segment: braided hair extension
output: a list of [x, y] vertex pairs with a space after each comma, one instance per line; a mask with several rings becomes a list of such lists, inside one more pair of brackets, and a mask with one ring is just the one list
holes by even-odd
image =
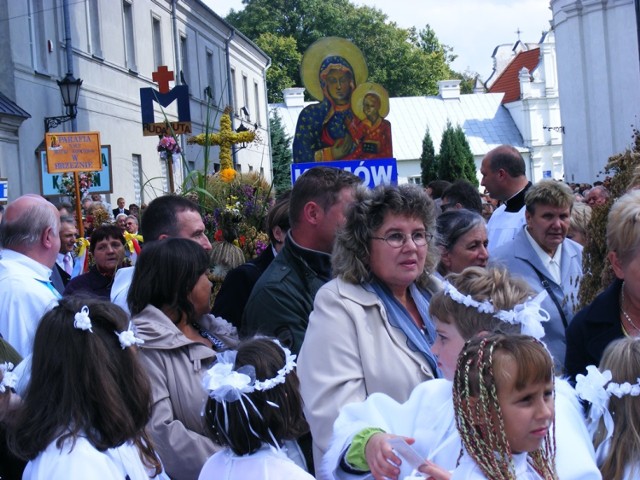
[[459, 357], [454, 382], [454, 404], [457, 425], [464, 447], [485, 475], [493, 480], [515, 480], [515, 470], [510, 458], [511, 452], [504, 433], [504, 424], [498, 405], [492, 366], [494, 345], [487, 337], [478, 342], [468, 341]]
[[[494, 480], [515, 480], [516, 476], [510, 446], [506, 436], [504, 422], [499, 403], [494, 367], [495, 352], [511, 355], [510, 350], [505, 351], [505, 340], [513, 337], [500, 334], [493, 334], [482, 338], [476, 338], [468, 341], [459, 357], [453, 384], [453, 398], [456, 423], [464, 448], [475, 462], [487, 478]], [[529, 454], [529, 464], [546, 480], [555, 480], [555, 426], [552, 426], [545, 439], [541, 448]], [[516, 335], [515, 337], [525, 338], [540, 343], [531, 337]]]

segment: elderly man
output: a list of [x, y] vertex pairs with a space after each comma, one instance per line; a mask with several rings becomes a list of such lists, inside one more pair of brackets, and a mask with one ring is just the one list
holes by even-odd
[[482, 175], [481, 183], [492, 198], [503, 203], [493, 212], [487, 225], [488, 241], [488, 248], [492, 254], [495, 249], [514, 238], [525, 223], [524, 208], [524, 196], [531, 184], [527, 179], [524, 159], [517, 149], [508, 145], [501, 145], [488, 152], [483, 159], [480, 171]]
[[56, 263], [52, 269], [51, 281], [58, 292], [62, 294], [66, 286], [73, 277], [74, 271], [74, 258], [72, 254], [75, 248], [76, 240], [78, 233], [76, 226], [76, 222], [74, 216], [65, 215], [61, 215], [60, 220], [60, 249], [56, 259]]
[[127, 215], [123, 214], [117, 214], [115, 218], [115, 223], [122, 232], [123, 233], [128, 230], [126, 228]]
[[284, 247], [257, 282], [252, 291], [243, 314], [243, 328], [249, 333], [257, 332], [276, 337], [294, 353], [298, 354], [306, 331], [315, 296], [319, 288], [331, 279], [331, 253], [337, 229], [345, 222], [345, 210], [354, 200], [355, 186], [360, 183], [359, 177], [339, 169], [327, 167], [314, 167], [299, 177], [292, 189], [289, 208], [290, 229], [287, 235]]
[[138, 234], [138, 221], [137, 217], [133, 215], [130, 215], [126, 217], [125, 226], [127, 232], [131, 234], [136, 235]]
[[569, 229], [571, 211], [574, 199], [571, 190], [563, 183], [552, 180], [543, 180], [530, 188], [525, 195], [526, 213], [526, 228], [521, 229], [512, 241], [495, 250], [490, 259], [492, 264], [505, 267], [514, 275], [518, 275], [524, 278], [536, 293], [547, 290], [548, 296], [541, 305], [550, 314], [550, 320], [544, 323], [545, 335], [543, 339], [553, 356], [559, 374], [562, 370], [566, 348], [565, 331], [576, 307], [579, 284], [582, 276], [582, 246], [566, 237]]
[[7, 206], [4, 216], [0, 225], [0, 243], [3, 247], [0, 260], [0, 332], [13, 347], [24, 357], [31, 353], [34, 334], [42, 315], [49, 309], [53, 307], [60, 296], [51, 283], [50, 278], [60, 247], [60, 221], [58, 209], [43, 198], [35, 195], [26, 195], [18, 198]]
[[607, 188], [602, 185], [598, 185], [593, 187], [586, 193], [585, 198], [585, 203], [592, 207], [606, 204], [610, 196], [610, 193]]

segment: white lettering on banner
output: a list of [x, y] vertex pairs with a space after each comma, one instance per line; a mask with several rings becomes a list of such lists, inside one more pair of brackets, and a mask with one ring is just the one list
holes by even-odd
[[372, 166], [371, 170], [373, 177], [373, 181], [375, 185], [386, 184], [390, 184], [392, 177], [392, 165], [386, 166]]
[[[355, 174], [363, 180], [363, 185], [367, 185], [371, 187], [383, 184], [390, 184], [395, 183], [394, 174], [394, 165], [367, 164], [365, 161], [353, 162], [356, 165], [343, 165], [347, 162], [336, 162], [335, 167], [340, 168], [348, 172]], [[293, 182], [309, 168], [313, 168], [314, 164], [308, 164], [301, 166], [293, 164], [291, 169]]]
[[370, 170], [361, 164], [361, 165], [355, 168], [353, 172], [356, 175], [363, 179], [363, 184], [365, 185], [369, 185], [371, 178]]

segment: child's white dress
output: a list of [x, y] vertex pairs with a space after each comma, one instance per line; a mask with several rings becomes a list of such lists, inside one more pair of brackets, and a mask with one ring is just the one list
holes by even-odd
[[207, 460], [200, 473], [199, 480], [246, 480], [250, 479], [271, 480], [314, 480], [314, 477], [294, 463], [283, 450], [279, 450], [265, 443], [261, 449], [251, 455], [238, 456], [233, 453], [230, 448], [226, 448], [216, 453]]
[[[480, 469], [473, 459], [465, 452], [458, 467], [454, 470], [453, 475], [450, 480], [489, 480]], [[542, 480], [542, 478], [528, 462], [527, 452], [513, 455], [513, 462], [517, 480]]]
[[67, 480], [72, 479], [95, 480], [125, 480], [126, 476], [131, 480], [149, 480], [149, 476], [141, 459], [137, 448], [132, 443], [126, 443], [119, 447], [110, 449], [103, 452], [99, 451], [84, 437], [78, 437], [72, 450], [70, 451], [72, 440], [67, 439], [59, 450], [56, 446], [56, 439], [32, 461], [28, 462], [23, 475], [22, 480]]
[[[388, 433], [415, 438], [414, 449], [425, 458], [450, 471], [455, 469], [462, 445], [455, 424], [452, 396], [452, 382], [442, 379], [435, 379], [419, 384], [405, 403], [401, 404], [384, 394], [374, 393], [364, 401], [345, 405], [334, 423], [334, 431], [330, 446], [316, 475], [319, 480], [363, 480], [373, 477], [346, 473], [339, 465], [342, 457], [350, 445], [354, 435], [367, 427], [377, 427]], [[555, 384], [556, 390], [555, 406], [556, 414], [556, 469], [560, 480], [601, 480], [601, 475], [596, 465], [594, 449], [583, 417], [583, 410], [572, 387], [564, 380], [556, 378]], [[411, 475], [412, 468], [403, 462], [399, 479]]]

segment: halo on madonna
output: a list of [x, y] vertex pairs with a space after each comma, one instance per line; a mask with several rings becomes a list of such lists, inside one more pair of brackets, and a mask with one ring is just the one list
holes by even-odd
[[389, 95], [385, 88], [381, 85], [376, 83], [367, 82], [357, 86], [353, 92], [351, 98], [351, 108], [354, 113], [359, 119], [364, 120], [366, 116], [363, 111], [363, 99], [368, 94], [372, 94], [378, 97], [380, 101], [380, 106], [379, 113], [380, 117], [386, 117], [389, 113]]
[[303, 56], [300, 69], [302, 82], [309, 94], [321, 102], [324, 96], [320, 82], [320, 68], [324, 60], [330, 56], [338, 56], [343, 58], [353, 67], [355, 85], [365, 82], [368, 76], [368, 69], [363, 55], [359, 48], [350, 41], [340, 37], [326, 37], [318, 40], [308, 47]]

